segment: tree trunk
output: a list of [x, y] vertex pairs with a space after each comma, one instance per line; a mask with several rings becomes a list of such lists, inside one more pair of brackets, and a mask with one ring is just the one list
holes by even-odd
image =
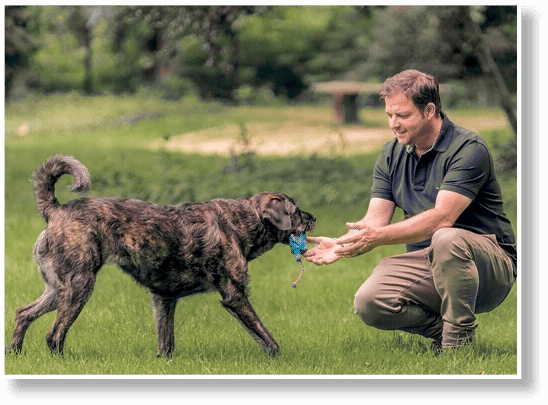
[[93, 81], [92, 74], [93, 76], [92, 61], [92, 30], [86, 27], [85, 40], [85, 44], [84, 44], [86, 51], [83, 62], [85, 71], [84, 76], [84, 81], [83, 85], [85, 93], [89, 95], [93, 93]]
[[472, 10], [470, 6], [468, 7], [463, 7], [463, 19], [466, 25], [466, 28], [470, 35], [472, 44], [480, 63], [483, 72], [493, 80], [499, 96], [499, 101], [516, 136], [518, 131], [517, 124], [517, 120], [516, 107], [512, 97], [505, 83], [501, 73], [492, 55], [489, 47], [483, 36], [480, 26], [473, 19], [471, 15]]

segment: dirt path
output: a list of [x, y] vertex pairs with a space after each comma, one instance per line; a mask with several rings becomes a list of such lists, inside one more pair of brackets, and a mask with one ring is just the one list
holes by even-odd
[[260, 155], [284, 155], [317, 154], [321, 155], [334, 154], [348, 154], [369, 152], [381, 146], [393, 137], [391, 131], [358, 127], [327, 128], [323, 126], [299, 126], [297, 129], [294, 125], [280, 124], [248, 123], [244, 130], [246, 135], [242, 137], [242, 128], [238, 125], [231, 125], [220, 128], [211, 128], [172, 137], [167, 141], [156, 141], [152, 147], [162, 147], [174, 151], [224, 155], [237, 154], [243, 152], [253, 152]]
[[[260, 155], [276, 155], [280, 156], [309, 154], [328, 155], [348, 155], [371, 152], [378, 149], [384, 144], [392, 139], [394, 135], [388, 128], [366, 128], [362, 126], [345, 126], [337, 127], [326, 122], [319, 120], [315, 123], [295, 116], [288, 116], [286, 121], [280, 122], [263, 123], [251, 122], [244, 126], [235, 124], [219, 127], [214, 127], [170, 137], [167, 141], [163, 140], [156, 141], [150, 146], [155, 149], [164, 148], [168, 150], [186, 153], [198, 153], [228, 156], [245, 152], [253, 152]], [[456, 117], [455, 121], [467, 128], [477, 131], [487, 128], [503, 127], [507, 124], [501, 115], [481, 119], [466, 116]]]

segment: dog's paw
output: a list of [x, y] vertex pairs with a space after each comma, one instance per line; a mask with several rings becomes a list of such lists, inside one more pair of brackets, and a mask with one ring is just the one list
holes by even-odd
[[12, 353], [15, 355], [18, 355], [22, 353], [22, 349], [23, 348], [10, 345], [5, 347], [5, 355]]
[[166, 351], [158, 351], [156, 355], [157, 358], [166, 358], [167, 360], [171, 360], [172, 358], [172, 350], [168, 350]]
[[266, 350], [270, 357], [273, 358], [279, 355], [281, 355], [281, 351], [279, 346], [275, 345], [277, 346], [272, 346], [267, 348]]

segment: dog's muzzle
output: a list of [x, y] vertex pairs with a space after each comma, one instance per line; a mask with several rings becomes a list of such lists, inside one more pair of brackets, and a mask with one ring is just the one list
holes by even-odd
[[291, 233], [296, 236], [300, 234], [311, 232], [315, 229], [316, 223], [316, 217], [311, 214], [307, 212], [301, 211], [300, 214], [300, 219], [301, 225], [297, 226], [294, 232]]

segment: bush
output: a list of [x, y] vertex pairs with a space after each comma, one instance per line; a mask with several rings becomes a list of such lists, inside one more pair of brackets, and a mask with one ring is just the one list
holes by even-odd
[[167, 74], [162, 76], [160, 82], [159, 87], [161, 91], [162, 98], [168, 100], [179, 100], [184, 97], [197, 94], [197, 89], [191, 80], [171, 74]]

